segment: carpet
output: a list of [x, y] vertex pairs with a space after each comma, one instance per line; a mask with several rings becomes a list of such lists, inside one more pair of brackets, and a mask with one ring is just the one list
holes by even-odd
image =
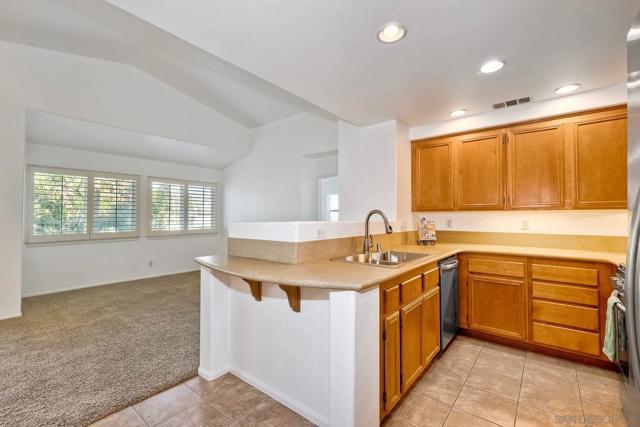
[[24, 299], [21, 318], [0, 321], [0, 427], [86, 426], [107, 415], [127, 407], [196, 375], [199, 362], [199, 273], [181, 274], [114, 284]]

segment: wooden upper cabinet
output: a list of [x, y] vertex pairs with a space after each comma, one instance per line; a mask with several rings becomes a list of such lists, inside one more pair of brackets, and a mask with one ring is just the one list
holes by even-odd
[[465, 135], [459, 139], [457, 150], [456, 172], [457, 208], [465, 210], [501, 210], [504, 206], [504, 130], [485, 132], [475, 134]]
[[507, 184], [508, 204], [511, 209], [552, 208], [558, 209], [564, 207], [564, 180], [565, 147], [564, 140], [565, 128], [561, 121], [551, 121], [510, 128], [507, 134]]
[[451, 141], [445, 140], [437, 140], [426, 143], [417, 143], [412, 145], [412, 177], [413, 211], [454, 210], [453, 182], [453, 145]]
[[574, 207], [584, 209], [627, 208], [627, 128], [626, 109], [616, 109], [575, 118], [573, 125], [574, 177]]

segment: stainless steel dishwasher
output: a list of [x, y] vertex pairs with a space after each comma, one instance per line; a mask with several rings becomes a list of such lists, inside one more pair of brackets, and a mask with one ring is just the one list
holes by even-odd
[[458, 261], [455, 256], [445, 259], [439, 263], [440, 289], [441, 342], [441, 350], [444, 350], [457, 333], [459, 328], [458, 307]]

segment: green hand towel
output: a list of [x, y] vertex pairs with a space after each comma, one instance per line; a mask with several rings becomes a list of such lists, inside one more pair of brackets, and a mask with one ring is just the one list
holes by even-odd
[[615, 310], [615, 304], [621, 302], [617, 295], [617, 292], [613, 292], [611, 296], [608, 298], [607, 305], [604, 345], [602, 351], [610, 360], [615, 362], [617, 360], [616, 335], [616, 322], [617, 320]]

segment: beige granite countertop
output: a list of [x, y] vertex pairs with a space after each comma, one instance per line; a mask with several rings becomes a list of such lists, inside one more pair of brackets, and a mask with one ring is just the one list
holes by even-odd
[[402, 245], [390, 249], [409, 252], [427, 253], [429, 257], [394, 268], [366, 265], [362, 265], [326, 260], [328, 259], [299, 264], [286, 264], [233, 256], [207, 256], [195, 258], [196, 262], [204, 267], [244, 279], [295, 286], [358, 291], [376, 285], [424, 264], [440, 260], [453, 255], [464, 252], [558, 258], [612, 263], [616, 265], [625, 262], [626, 254], [621, 253], [519, 246], [507, 246], [459, 243], [439, 243], [434, 246]]

